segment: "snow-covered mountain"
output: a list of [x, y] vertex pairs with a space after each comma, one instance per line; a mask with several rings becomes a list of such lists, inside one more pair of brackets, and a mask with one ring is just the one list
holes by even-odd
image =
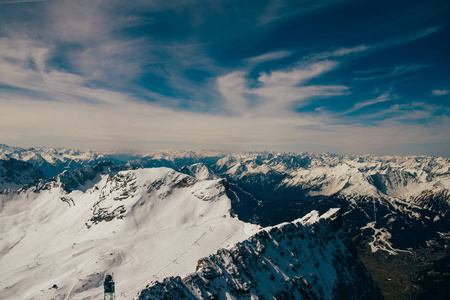
[[[258, 226], [245, 223], [230, 215], [230, 201], [226, 196], [223, 180], [199, 180], [167, 168], [143, 169], [123, 171], [115, 171], [105, 165], [96, 167], [93, 173], [79, 174], [88, 176], [69, 176], [67, 172], [60, 175], [58, 180], [45, 180], [20, 192], [0, 195], [0, 299], [99, 299], [103, 292], [102, 283], [106, 274], [114, 273], [118, 299], [130, 299], [149, 282], [171, 276], [183, 276], [195, 270], [198, 259], [247, 238], [259, 230]], [[90, 178], [86, 180], [71, 180], [77, 178]], [[68, 188], [67, 182], [75, 183]]]
[[23, 186], [28, 183], [36, 181], [45, 177], [42, 172], [32, 166], [32, 165], [25, 162], [16, 160], [11, 158], [12, 159], [2, 160], [0, 158], [0, 193], [7, 193], [11, 191], [19, 190]]
[[226, 249], [221, 249], [215, 254], [199, 260], [196, 272], [190, 274], [182, 279], [178, 276], [167, 278], [161, 282], [157, 282], [140, 293], [139, 299], [383, 299], [382, 295], [363, 265], [350, 250], [352, 244], [340, 233], [341, 217], [337, 209], [332, 209], [320, 217], [316, 210], [298, 220], [262, 230], [246, 240]]
[[[255, 219], [266, 226], [293, 219], [313, 209], [323, 211], [335, 206], [340, 206], [346, 214], [346, 227], [354, 237], [360, 234], [371, 239], [372, 251], [385, 250], [394, 255], [400, 249], [432, 246], [449, 247], [450, 227], [449, 215], [450, 205], [450, 159], [437, 157], [415, 156], [381, 157], [370, 155], [346, 155], [303, 153], [299, 154], [258, 152], [231, 155], [221, 159], [210, 168], [219, 176], [227, 178], [230, 183], [230, 198], [236, 203], [235, 208], [239, 216], [245, 220]], [[247, 215], [250, 210], [252, 215]]]

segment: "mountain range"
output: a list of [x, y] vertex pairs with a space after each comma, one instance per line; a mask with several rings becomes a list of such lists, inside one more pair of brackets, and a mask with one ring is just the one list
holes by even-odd
[[[264, 229], [257, 225], [243, 222], [231, 213], [231, 202], [226, 193], [225, 179], [203, 180], [164, 167], [120, 171], [112, 165], [100, 163], [93, 167], [87, 166], [84, 171], [66, 171], [54, 178], [30, 185], [16, 192], [1, 195], [0, 222], [1, 226], [0, 263], [0, 295], [4, 298], [49, 299], [99, 299], [102, 295], [102, 280], [111, 273], [116, 278], [117, 298], [130, 299], [147, 285], [157, 287], [174, 276], [208, 278], [226, 269], [233, 283], [229, 293], [242, 296], [256, 292], [262, 300], [264, 295], [282, 295], [285, 288], [289, 285], [289, 293], [331, 299], [336, 295], [343, 299], [352, 289], [356, 296], [370, 294], [375, 300], [383, 297], [340, 228], [340, 216], [337, 208], [320, 217], [316, 211], [294, 222]], [[263, 291], [248, 277], [251, 272], [260, 280], [267, 280], [260, 276], [264, 272], [272, 282], [268, 291]], [[214, 260], [212, 254], [233, 256], [233, 261], [226, 264]], [[144, 297], [150, 292], [140, 291], [139, 297]], [[251, 252], [245, 252], [251, 245], [255, 246]], [[273, 271], [266, 273], [264, 267]], [[68, 176], [73, 173], [80, 176]]]
[[371, 240], [372, 251], [382, 250], [392, 254], [412, 248], [432, 246], [438, 248], [446, 249], [449, 244], [450, 174], [450, 162], [448, 158], [417, 156], [379, 157], [367, 155], [307, 154], [248, 153], [226, 156], [210, 167], [216, 174], [228, 179], [238, 214], [245, 220], [254, 220], [264, 225], [271, 225], [291, 219], [315, 209], [322, 212], [335, 205], [341, 207], [345, 213], [345, 227], [352, 236], [361, 235]]
[[[26, 198], [62, 203], [73, 211], [70, 214], [77, 214], [73, 208], [82, 202], [84, 210], [89, 207], [89, 215], [85, 210], [82, 219], [76, 219], [88, 231], [113, 222], [129, 223], [131, 212], [142, 206], [144, 209], [149, 201], [153, 203], [147, 211], [154, 211], [154, 200], [140, 201], [136, 198], [149, 197], [144, 191], [149, 184], [138, 184], [141, 172], [154, 172], [155, 167], [170, 167], [163, 179], [153, 180], [151, 185], [155, 191], [159, 185], [157, 181], [164, 182], [162, 186], [177, 186], [151, 196], [161, 200], [179, 189], [189, 189], [200, 182], [215, 182], [215, 189], [208, 186], [207, 191], [214, 191], [213, 196], [201, 189], [189, 191], [196, 199], [215, 203], [215, 197], [227, 199], [229, 206], [222, 215], [260, 229], [259, 226], [277, 228], [278, 224], [293, 221], [316, 210], [321, 215], [338, 206], [343, 216], [340, 232], [352, 240], [351, 244], [364, 252], [384, 259], [380, 263], [392, 261], [395, 256], [406, 262], [401, 264], [417, 265], [419, 262], [421, 267], [447, 255], [450, 244], [450, 158], [428, 156], [376, 156], [373, 155], [343, 155], [330, 153], [275, 153], [275, 152], [225, 153], [225, 152], [198, 151], [160, 151], [147, 154], [97, 153], [92, 151], [76, 151], [67, 149], [30, 148], [30, 150], [0, 145], [0, 180], [2, 193], [2, 214], [8, 220], [6, 207], [16, 207], [8, 203], [20, 203]], [[186, 286], [203, 288], [189, 281], [189, 272], [163, 275], [175, 277], [165, 283], [174, 285], [186, 292]], [[225, 245], [220, 243], [189, 262], [191, 264], [201, 256], [218, 255], [213, 253]], [[251, 234], [241, 234], [234, 242], [251, 243]], [[144, 217], [134, 223], [145, 231], [149, 230]], [[60, 294], [74, 293], [76, 289], [59, 289]], [[156, 281], [163, 277], [153, 278], [161, 293], [166, 285], [157, 285]], [[83, 200], [91, 194], [93, 200]], [[274, 295], [275, 289], [264, 295]], [[152, 295], [152, 290], [141, 295]], [[161, 230], [160, 223], [154, 229]], [[261, 291], [258, 287], [253, 296]]]

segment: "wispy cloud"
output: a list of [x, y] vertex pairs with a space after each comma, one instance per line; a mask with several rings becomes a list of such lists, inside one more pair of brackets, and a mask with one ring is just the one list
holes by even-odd
[[434, 27], [429, 27], [424, 29], [418, 30], [405, 34], [391, 38], [377, 44], [372, 45], [377, 48], [391, 47], [409, 43], [413, 42], [433, 34], [436, 33], [441, 30], [441, 27], [437, 26], [432, 26]]
[[345, 56], [362, 52], [366, 51], [371, 47], [364, 45], [358, 45], [360, 46], [350, 47], [343, 47], [336, 49], [332, 51], [327, 51], [325, 52], [312, 54], [304, 57], [305, 60], [320, 60]]
[[333, 61], [323, 61], [314, 63], [303, 66], [297, 67], [290, 70], [273, 71], [269, 73], [263, 73], [259, 76], [258, 81], [264, 84], [265, 87], [276, 86], [294, 86], [303, 83], [308, 80], [318, 76], [336, 67], [337, 63]]
[[238, 72], [233, 72], [220, 77], [217, 80], [217, 85], [218, 89], [226, 101], [225, 104], [228, 109], [232, 112], [238, 114], [242, 114], [248, 109], [248, 105], [247, 100], [244, 96], [244, 94], [247, 90], [246, 81], [244, 77], [246, 73], [241, 71], [236, 71]]
[[341, 95], [347, 92], [348, 88], [344, 86], [334, 85], [306, 85], [307, 81], [313, 78], [320, 76], [336, 67], [338, 63], [331, 61], [322, 61], [306, 64], [300, 64], [290, 69], [284, 70], [276, 70], [260, 74], [258, 78], [249, 85], [250, 79], [246, 79], [247, 73], [242, 71], [238, 72], [234, 72], [218, 78], [218, 87], [229, 108], [236, 113], [258, 115], [275, 115], [284, 114], [289, 112], [289, 105], [294, 102], [303, 101], [315, 97], [319, 97]]
[[395, 99], [398, 97], [390, 91], [387, 92], [382, 94], [374, 99], [358, 102], [349, 110], [348, 110], [343, 114], [349, 114], [359, 110], [365, 107]]
[[[403, 75], [408, 73], [417, 71], [422, 70], [429, 67], [428, 65], [398, 65], [391, 68], [380, 68], [367, 70], [355, 71], [355, 72], [358, 77], [354, 78], [354, 80], [359, 81], [375, 80], [389, 78]], [[358, 76], [359, 75], [364, 75], [362, 76]]]
[[434, 116], [439, 112], [445, 111], [446, 109], [440, 106], [427, 104], [423, 102], [410, 102], [412, 103], [400, 104], [394, 104], [377, 112], [373, 113], [366, 114], [363, 116], [359, 116], [359, 118], [363, 118], [368, 121], [378, 125], [383, 124], [406, 124], [419, 123], [430, 120]]
[[288, 56], [292, 53], [289, 51], [275, 51], [277, 52], [272, 52], [264, 54], [246, 59], [247, 62], [252, 63], [258, 63], [262, 62], [275, 60], [283, 58]]
[[442, 89], [437, 89], [432, 91], [432, 95], [437, 96], [443, 96], [449, 94], [450, 94], [450, 90]]
[[287, 0], [277, 0], [269, 2], [271, 3], [266, 7], [265, 12], [259, 17], [259, 21], [258, 23], [263, 25], [284, 18], [288, 17], [292, 15], [301, 14], [305, 14], [318, 9], [338, 3], [340, 1], [332, 0], [313, 0], [299, 1], [293, 6], [291, 1]]
[[[57, 57], [61, 55], [73, 65], [72, 71], [93, 79], [118, 85], [123, 83], [128, 84], [142, 72], [143, 60], [144, 56], [147, 61], [156, 60], [154, 55], [148, 50], [153, 48], [148, 45], [151, 41], [145, 37], [128, 37], [118, 33], [135, 21], [128, 18], [120, 17], [115, 10], [118, 9], [112, 4], [108, 9], [103, 2], [89, 2], [88, 7], [86, 2], [72, 1], [55, 1], [49, 8], [47, 17], [51, 20], [52, 26], [44, 33], [46, 38], [51, 41], [55, 48], [52, 54]], [[62, 50], [57, 49], [59, 45], [64, 46]]]

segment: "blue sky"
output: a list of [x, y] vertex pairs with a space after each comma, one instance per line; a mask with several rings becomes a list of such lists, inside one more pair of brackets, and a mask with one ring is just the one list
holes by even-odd
[[0, 141], [15, 146], [47, 146], [107, 150], [194, 149], [304, 151], [391, 155], [406, 154], [450, 156], [450, 1], [290, 1], [286, 0], [270, 1], [160, 1], [84, 1], [52, 1], [0, 0]]

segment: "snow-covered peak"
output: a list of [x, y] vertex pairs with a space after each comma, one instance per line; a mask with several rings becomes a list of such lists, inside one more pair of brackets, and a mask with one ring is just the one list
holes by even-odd
[[212, 172], [205, 164], [201, 163], [197, 163], [192, 165], [186, 166], [180, 169], [180, 172], [187, 174], [200, 180], [205, 180], [218, 179], [219, 177]]
[[229, 183], [235, 211], [247, 220], [256, 220], [265, 225], [272, 225], [297, 218], [299, 213], [305, 214], [312, 210], [323, 211], [337, 205], [341, 206], [347, 217], [344, 226], [354, 236], [362, 235], [372, 242], [372, 251], [389, 249], [390, 254], [413, 247], [433, 247], [440, 250], [448, 248], [448, 218], [450, 211], [450, 159], [438, 157], [416, 156], [389, 156], [379, 157], [372, 155], [342, 155], [326, 153], [242, 153], [225, 157], [210, 168], [218, 175], [225, 177]]
[[101, 189], [99, 199], [94, 205], [93, 215], [86, 225], [90, 227], [102, 221], [107, 220], [127, 218], [134, 218], [136, 225], [157, 228], [172, 228], [178, 226], [189, 226], [195, 224], [203, 218], [207, 219], [216, 218], [230, 218], [231, 203], [225, 194], [225, 188], [222, 180], [198, 180], [188, 175], [180, 173], [168, 168], [151, 168], [125, 171], [121, 171], [113, 177], [109, 177]]
[[321, 215], [320, 215], [318, 211], [314, 210], [309, 213], [301, 218], [293, 222], [299, 222], [304, 225], [311, 225], [318, 222], [322, 219], [329, 219], [334, 221], [335, 220], [340, 217], [339, 213], [340, 209], [338, 208], [331, 208], [325, 213]]

